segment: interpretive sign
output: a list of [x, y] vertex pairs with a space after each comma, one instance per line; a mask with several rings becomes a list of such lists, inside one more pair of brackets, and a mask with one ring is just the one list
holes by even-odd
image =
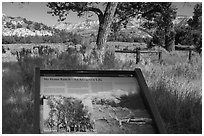
[[96, 71], [88, 70], [84, 71], [70, 70], [41, 70], [36, 67], [35, 74], [35, 120], [34, 125], [35, 129], [35, 133], [97, 133], [101, 134], [103, 133], [107, 134], [114, 133], [112, 134], [147, 133], [166, 133], [162, 120], [150, 95], [146, 83], [139, 68], [134, 71]]

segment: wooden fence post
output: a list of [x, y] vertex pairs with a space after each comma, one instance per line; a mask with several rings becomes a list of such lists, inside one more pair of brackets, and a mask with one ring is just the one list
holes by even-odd
[[188, 57], [190, 63], [191, 60], [192, 52], [192, 51], [193, 50], [189, 49], [189, 59]]
[[159, 51], [159, 60], [160, 64], [162, 60], [162, 53], [163, 52]]
[[136, 50], [136, 64], [138, 64], [140, 60], [140, 53], [138, 47]]

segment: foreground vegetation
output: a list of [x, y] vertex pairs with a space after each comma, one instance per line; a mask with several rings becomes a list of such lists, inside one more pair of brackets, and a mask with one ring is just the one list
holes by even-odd
[[174, 65], [164, 66], [155, 66], [151, 70], [143, 69], [143, 73], [145, 74], [146, 80], [151, 91], [157, 106], [164, 121], [169, 134], [170, 133], [202, 133], [202, 100], [201, 95], [202, 91], [201, 86], [202, 86], [201, 79], [201, 64], [194, 65], [185, 63], [181, 64], [182, 63], [178, 63]]
[[28, 53], [21, 53], [17, 62], [3, 62], [2, 67], [3, 70], [2, 77], [2, 129], [3, 133], [32, 133], [33, 129], [33, 111], [34, 85], [33, 87], [34, 68], [37, 66], [43, 69], [65, 69], [69, 70], [73, 69], [77, 70], [78, 69], [94, 69], [101, 70], [105, 69], [128, 70], [133, 70], [137, 67], [141, 68], [147, 83], [161, 115], [165, 123], [168, 133], [202, 133], [202, 88], [201, 90], [202, 82], [202, 63], [200, 55], [194, 54], [191, 64], [187, 61], [187, 57], [181, 53], [178, 54], [176, 51], [171, 53], [163, 52], [163, 63], [159, 64], [154, 55], [142, 56], [140, 63], [136, 65], [134, 59], [130, 60], [132, 56], [126, 56], [125, 60], [121, 60], [120, 56], [110, 51], [106, 51], [104, 54], [102, 63], [97, 61], [94, 56], [94, 52], [89, 53], [85, 60], [82, 56], [82, 52], [74, 49], [68, 49], [65, 51], [60, 53], [56, 56], [45, 53], [37, 56], [33, 56]]

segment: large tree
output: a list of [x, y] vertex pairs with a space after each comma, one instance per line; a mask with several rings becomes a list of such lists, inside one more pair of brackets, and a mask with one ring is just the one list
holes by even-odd
[[[172, 7], [172, 3], [168, 2], [118, 2], [120, 3], [114, 2], [101, 3], [97, 2], [70, 2], [60, 3], [52, 2], [47, 4], [48, 7], [51, 8], [50, 14], [57, 16], [59, 16], [59, 20], [64, 20], [70, 11], [77, 12], [78, 16], [82, 16], [88, 12], [89, 13], [91, 12], [96, 14], [98, 16], [99, 22], [99, 28], [98, 33], [97, 40], [96, 44], [98, 49], [101, 49], [103, 44], [107, 41], [107, 38], [110, 31], [110, 27], [112, 27], [113, 32], [116, 33], [121, 29], [121, 26], [125, 27], [130, 19], [137, 17], [141, 17], [144, 18], [150, 22], [151, 28], [153, 28], [157, 30], [154, 34], [157, 40], [158, 41], [162, 41], [162, 39], [166, 39], [161, 44], [161, 46], [164, 46], [167, 50], [171, 50], [171, 44], [172, 38], [171, 40], [172, 34], [173, 24], [172, 22], [176, 15], [176, 10]], [[148, 32], [147, 28], [146, 30], [141, 28], [141, 30]]]
[[[78, 14], [78, 16], [82, 16], [87, 13], [90, 12], [91, 12], [95, 13], [98, 17], [99, 22], [99, 26], [97, 40], [96, 45], [97, 43], [97, 49], [101, 49], [103, 44], [107, 41], [107, 37], [109, 33], [110, 29], [110, 26], [116, 10], [116, 8], [118, 4], [117, 2], [99, 3], [95, 2], [55, 2], [51, 2], [46, 5], [52, 10], [47, 13], [49, 13], [56, 16], [59, 16], [59, 20], [61, 21], [65, 20], [70, 11], [77, 12]], [[104, 9], [103, 11], [103, 7], [105, 7]]]
[[126, 3], [128, 2], [123, 2], [118, 4], [118, 7], [115, 14], [115, 19], [113, 23], [113, 29], [112, 29], [115, 34], [115, 40], [117, 36], [117, 34], [121, 28], [122, 27], [126, 27], [127, 23], [132, 19], [136, 17], [144, 20], [141, 22], [144, 22], [138, 29], [147, 33], [154, 38], [152, 40], [155, 45], [162, 46], [166, 49], [170, 51], [172, 50], [173, 41], [174, 37], [173, 28], [173, 20], [175, 19], [176, 15], [176, 8], [172, 6], [172, 2], [134, 2]]
[[202, 43], [202, 3], [199, 3], [194, 6], [194, 15], [189, 19], [184, 18], [179, 24], [175, 25], [175, 30], [176, 34], [175, 39], [175, 44], [179, 44], [184, 45], [191, 46], [193, 45], [198, 52], [201, 53]]
[[195, 5], [194, 9], [194, 13], [192, 21], [189, 22], [189, 26], [190, 25], [192, 29], [193, 41], [194, 45], [199, 53], [203, 52], [202, 51], [202, 3], [199, 3]]
[[146, 11], [144, 11], [145, 15], [144, 13], [143, 17], [148, 20], [144, 25], [144, 28], [150, 29], [154, 29], [155, 30], [153, 33], [153, 43], [163, 47], [167, 50], [169, 51], [173, 50], [174, 32], [173, 25], [173, 21], [176, 17], [176, 9], [172, 4], [171, 2], [157, 2], [155, 3], [148, 3], [146, 7]]
[[194, 13], [193, 11], [194, 14], [192, 18], [192, 19], [189, 20], [188, 23], [193, 29], [198, 29], [202, 30], [202, 3], [199, 3], [195, 5], [194, 8]]

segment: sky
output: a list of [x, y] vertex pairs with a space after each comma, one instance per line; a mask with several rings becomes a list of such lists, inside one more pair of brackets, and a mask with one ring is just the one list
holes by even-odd
[[[46, 6], [46, 2], [30, 2], [25, 4], [21, 4], [17, 2], [12, 3], [10, 2], [2, 2], [2, 13], [8, 15], [6, 16], [18, 17], [22, 17], [27, 19], [28, 20], [36, 22], [43, 23], [49, 26], [52, 26], [58, 23], [57, 22], [58, 17], [52, 15], [47, 13], [50, 9]], [[193, 14], [193, 10], [195, 3], [190, 2], [186, 4], [183, 3], [185, 2], [173, 2], [173, 3], [177, 8], [177, 15], [181, 15], [192, 16]], [[76, 14], [76, 13], [71, 12], [67, 17], [66, 22], [77, 23], [85, 20], [87, 16], [79, 18]], [[97, 16], [95, 15], [90, 19], [97, 20]]]

